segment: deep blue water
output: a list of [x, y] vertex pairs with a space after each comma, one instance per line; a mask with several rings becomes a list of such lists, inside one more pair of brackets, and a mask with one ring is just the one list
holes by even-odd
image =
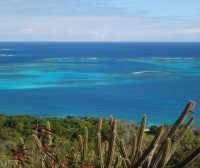
[[122, 120], [136, 121], [140, 121], [142, 115], [146, 113], [148, 117], [148, 124], [172, 123], [182, 111], [189, 100], [193, 99], [197, 102], [197, 106], [192, 114], [197, 116], [196, 124], [200, 124], [200, 109], [198, 105], [200, 102], [200, 43], [0, 43], [0, 112], [8, 114], [27, 114], [43, 116], [66, 116], [70, 115], [79, 116], [98, 116], [107, 117], [111, 115]]

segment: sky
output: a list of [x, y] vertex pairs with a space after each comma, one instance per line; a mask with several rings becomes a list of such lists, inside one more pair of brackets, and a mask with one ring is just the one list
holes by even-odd
[[101, 41], [122, 41], [145, 42], [200, 42], [200, 0], [0, 0], [0, 41]]

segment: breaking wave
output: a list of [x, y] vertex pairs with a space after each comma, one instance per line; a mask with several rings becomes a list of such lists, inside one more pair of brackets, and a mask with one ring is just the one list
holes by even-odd
[[150, 74], [161, 73], [161, 71], [135, 71], [137, 72], [132, 72], [132, 74], [137, 75], [146, 74]]
[[9, 54], [0, 54], [0, 57], [11, 57], [15, 55]]

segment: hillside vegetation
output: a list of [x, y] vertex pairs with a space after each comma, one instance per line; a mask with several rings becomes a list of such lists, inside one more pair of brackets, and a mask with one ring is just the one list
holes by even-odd
[[48, 118], [28, 116], [16, 116], [0, 115], [0, 166], [5, 168], [10, 167], [60, 168], [91, 168], [89, 167], [101, 168], [164, 168], [168, 167], [177, 168], [187, 167], [196, 168], [200, 167], [200, 161], [199, 157], [200, 151], [200, 136], [196, 134], [191, 128], [195, 118], [191, 117], [185, 124], [184, 121], [189, 115], [196, 104], [191, 100], [187, 105], [183, 112], [175, 122], [171, 126], [161, 125], [160, 127], [152, 126], [149, 131], [145, 131], [147, 119], [146, 115], [143, 116], [140, 126], [131, 126], [110, 117], [109, 119], [93, 118], [76, 118], [72, 117], [62, 118]]

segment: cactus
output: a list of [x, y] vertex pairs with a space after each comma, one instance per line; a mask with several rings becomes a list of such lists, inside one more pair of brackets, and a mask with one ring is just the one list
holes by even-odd
[[117, 120], [116, 122], [115, 118], [111, 124], [111, 129], [112, 129], [109, 142], [109, 146], [108, 148], [106, 161], [105, 166], [105, 168], [109, 168], [109, 167], [111, 163], [113, 153], [115, 144], [116, 136], [117, 132], [116, 134]]
[[155, 150], [157, 147], [163, 132], [164, 128], [164, 126], [160, 126], [159, 130], [157, 134], [154, 138], [152, 142], [149, 146], [137, 161], [133, 166], [133, 162], [131, 168], [137, 167], [141, 167], [142, 165], [148, 158], [151, 154], [154, 155], [152, 154], [156, 151]]
[[135, 154], [133, 161], [134, 163], [137, 158], [138, 156], [138, 153], [141, 149], [143, 139], [145, 127], [146, 127], [146, 115], [143, 115], [141, 124], [138, 136], [136, 149]]
[[110, 116], [109, 120], [111, 127], [113, 123], [114, 118], [113, 120], [113, 116]]
[[175, 141], [173, 141], [173, 143], [171, 147], [169, 154], [168, 152], [168, 156], [167, 160], [169, 160], [172, 155], [173, 154], [177, 147], [180, 143], [180, 142], [183, 138], [187, 132], [189, 128], [190, 128], [193, 123], [195, 119], [193, 116], [184, 127], [183, 125], [183, 127]]
[[83, 147], [83, 153], [84, 161], [87, 155], [88, 145], [88, 130], [86, 126], [84, 129], [83, 143], [84, 144]]
[[98, 133], [96, 139], [95, 152], [96, 156], [101, 157], [102, 153], [101, 155], [101, 149], [102, 151], [101, 146], [101, 137], [100, 133]]
[[100, 118], [99, 117], [97, 127], [96, 134], [100, 133], [101, 135], [102, 127], [102, 119]]
[[98, 123], [96, 132], [96, 136], [95, 151], [95, 155], [100, 158], [101, 161], [102, 152], [102, 148], [101, 145], [102, 147], [101, 142], [102, 144], [101, 139], [101, 134], [102, 124], [102, 120], [101, 117], [98, 121]]
[[[112, 168], [110, 167], [119, 168], [119, 167], [126, 168], [165, 168], [169, 167], [170, 160], [173, 154], [180, 142], [184, 137], [193, 123], [195, 118], [191, 117], [189, 121], [184, 125], [182, 124], [195, 105], [196, 102], [190, 101], [183, 112], [173, 125], [166, 131], [164, 131], [164, 127], [162, 124], [159, 128], [151, 143], [144, 150], [143, 143], [144, 135], [146, 124], [146, 115], [143, 115], [141, 125], [139, 129], [138, 135], [133, 134], [133, 140], [130, 146], [124, 144], [124, 140], [117, 133], [117, 121], [111, 117], [109, 122], [111, 128], [109, 142], [106, 141], [102, 143], [102, 139], [101, 135], [102, 129], [102, 119], [100, 118], [97, 125], [96, 132], [96, 136], [95, 140], [94, 149], [88, 148], [88, 130], [86, 126], [83, 131], [83, 135], [79, 135], [78, 138], [79, 149], [77, 152], [76, 148], [72, 148], [71, 153], [66, 156], [68, 160], [61, 162], [61, 160], [57, 155], [52, 144], [52, 138], [51, 127], [49, 122], [46, 123], [46, 128], [42, 127], [37, 127], [37, 135], [33, 134], [32, 138], [41, 157], [40, 167], [61, 167], [61, 165], [65, 165], [62, 167], [82, 167], [86, 166], [98, 168]], [[20, 136], [19, 141], [20, 147], [16, 150], [12, 150], [13, 158], [17, 157], [21, 164], [20, 166], [22, 167], [25, 161], [29, 162], [29, 156], [24, 146], [24, 141]], [[193, 160], [197, 158], [200, 154], [200, 146], [192, 153], [182, 161], [178, 164], [169, 168], [185, 168], [190, 165]], [[130, 150], [126, 149], [131, 146]], [[45, 139], [45, 144], [42, 143]], [[22, 152], [23, 156], [22, 154], [18, 152]], [[39, 136], [41, 140], [38, 138]]]
[[88, 130], [86, 126], [84, 129], [84, 135], [83, 136], [81, 135], [78, 136], [79, 148], [79, 150], [81, 158], [81, 162], [82, 164], [85, 160], [87, 156], [88, 141]]
[[[100, 166], [102, 162], [102, 152], [101, 141], [101, 137], [100, 133], [98, 133], [96, 138], [95, 151], [95, 155], [96, 155], [98, 160], [100, 162]], [[95, 162], [95, 167], [97, 168], [102, 167], [101, 165], [100, 167], [98, 162], [96, 164]]]
[[[49, 132], [49, 134], [47, 134], [46, 139], [47, 137], [46, 144], [47, 145], [52, 145], [52, 136]], [[46, 122], [46, 127], [47, 131], [51, 132], [51, 126], [49, 121]]]
[[126, 162], [126, 165], [129, 167], [131, 163], [129, 159], [128, 158], [128, 157], [127, 153], [125, 149], [123, 140], [117, 140], [117, 144], [119, 148], [119, 150], [122, 156], [122, 158], [124, 158]]
[[125, 163], [127, 163], [125, 159], [123, 157], [122, 162], [122, 167], [124, 168], [128, 168], [127, 164]]
[[42, 148], [42, 144], [38, 137], [36, 136], [38, 135], [33, 134], [32, 136], [33, 140], [35, 143], [38, 149]]
[[131, 155], [131, 163], [133, 164], [134, 163], [134, 159], [137, 146], [137, 135], [135, 134], [133, 134], [132, 146]]
[[105, 143], [104, 148], [104, 162], [106, 165], [108, 156], [108, 151], [109, 145], [107, 141], [105, 141], [104, 145]]
[[118, 168], [119, 164], [118, 166], [119, 162], [119, 156], [117, 156], [115, 160], [114, 167], [114, 168]]
[[185, 159], [177, 165], [171, 168], [185, 168], [189, 165], [190, 165], [192, 161], [196, 159], [200, 154], [200, 147], [198, 148], [193, 152]]
[[165, 143], [165, 146], [164, 147], [162, 156], [159, 164], [158, 165], [159, 168], [165, 168], [166, 163], [167, 165], [168, 159], [168, 155], [170, 151], [171, 145], [171, 139], [169, 138], [168, 137]]
[[170, 128], [166, 138], [172, 138], [174, 134], [179, 127], [183, 122], [190, 112], [192, 112], [192, 110], [193, 110], [195, 106], [195, 102], [193, 101], [189, 101], [189, 102], [180, 116], [171, 128]]
[[83, 139], [81, 135], [79, 135], [78, 138], [79, 145], [79, 149], [81, 157], [81, 162], [85, 161], [84, 160], [84, 154], [83, 149], [84, 151], [83, 146], [84, 146], [83, 143]]

